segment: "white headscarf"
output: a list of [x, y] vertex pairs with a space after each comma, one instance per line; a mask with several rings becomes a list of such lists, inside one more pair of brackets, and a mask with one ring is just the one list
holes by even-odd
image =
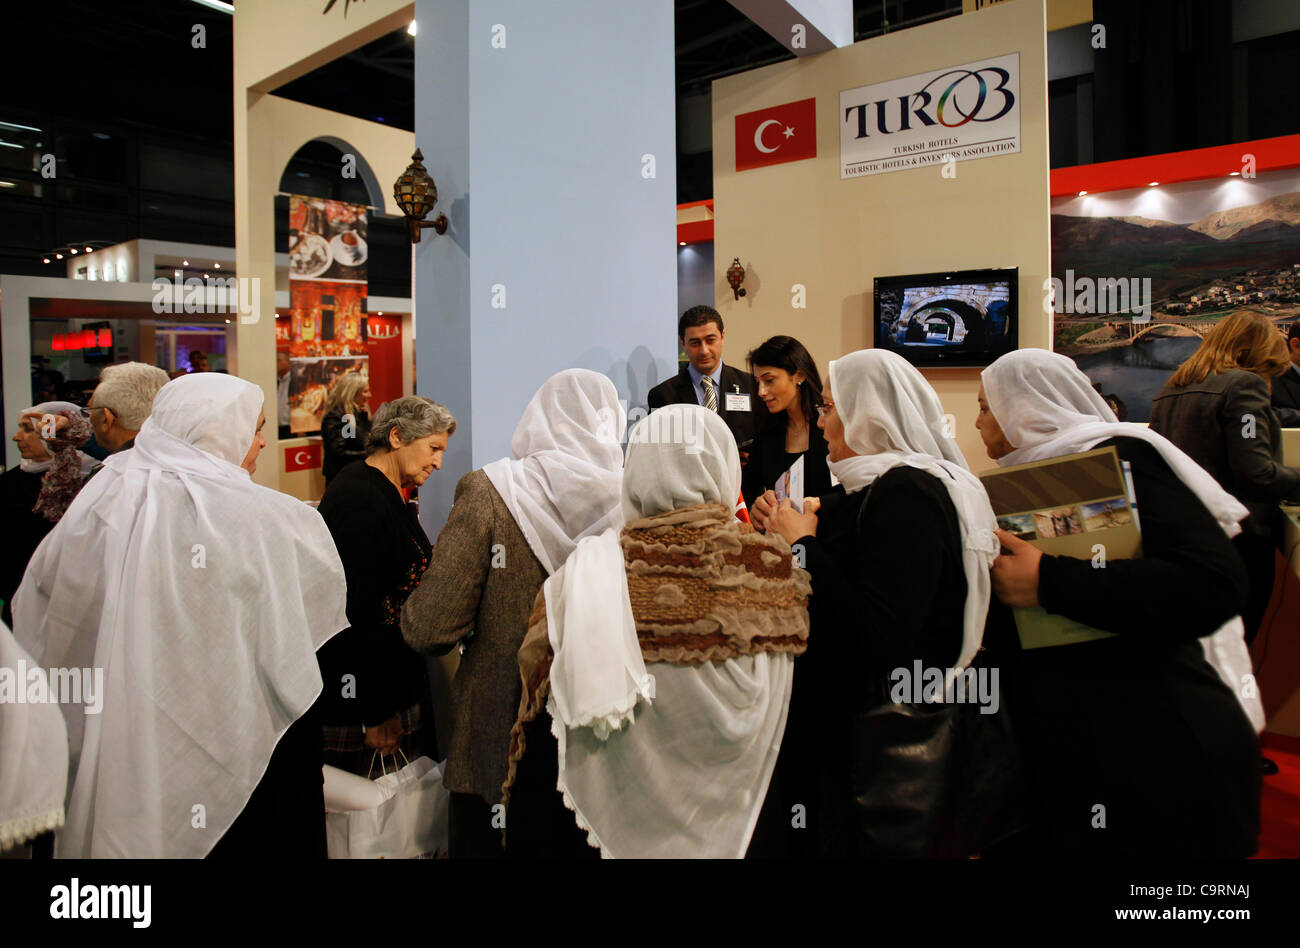
[[[54, 704], [15, 701], [12, 696], [0, 702], [0, 850], [12, 848], [42, 833], [63, 826], [68, 765], [67, 736], [63, 716]], [[18, 644], [7, 626], [0, 622], [0, 671], [13, 676], [16, 687], [25, 688], [29, 671], [39, 667]]]
[[[582, 541], [562, 569], [545, 584], [550, 640], [554, 651], [548, 707], [559, 746], [559, 789], [591, 842], [607, 857], [742, 857], [745, 852], [770, 782], [786, 721], [793, 670], [793, 655], [764, 653], [693, 666], [652, 663], [653, 677], [645, 671], [629, 600], [625, 565], [616, 529]], [[718, 415], [696, 405], [669, 405], [641, 421], [631, 432], [623, 490], [624, 507], [630, 521], [706, 502], [731, 507], [740, 487], [740, 465], [733, 435]]]
[[260, 387], [225, 374], [207, 373], [181, 376], [160, 389], [132, 450], [110, 456], [34, 554], [13, 606], [18, 641], [46, 668], [97, 668], [103, 671], [102, 713], [87, 715], [79, 705], [64, 705], [72, 761], [66, 830], [57, 838], [60, 857], [202, 857], [221, 838], [247, 803], [284, 731], [311, 706], [322, 686], [314, 650], [347, 625], [345, 575], [328, 530], [318, 514], [296, 499], [253, 483], [241, 464], [251, 444], [263, 396]]
[[998, 460], [998, 465], [1007, 466], [1087, 451], [1100, 442], [1117, 436], [1141, 439], [1155, 448], [1180, 480], [1197, 495], [1230, 537], [1240, 533], [1239, 521], [1247, 516], [1249, 511], [1185, 453], [1166, 438], [1147, 427], [1120, 422], [1072, 358], [1032, 347], [1003, 355], [980, 373], [989, 408], [1014, 450]]
[[859, 350], [829, 364], [829, 380], [837, 412], [844, 425], [846, 445], [859, 455], [828, 465], [849, 493], [857, 492], [894, 467], [906, 465], [934, 474], [947, 490], [960, 522], [963, 572], [968, 586], [963, 615], [963, 639], [959, 656], [949, 675], [966, 667], [981, 645], [991, 594], [990, 568], [1000, 549], [994, 532], [998, 525], [983, 485], [971, 472], [953, 437], [945, 432], [944, 410], [936, 393], [916, 368], [897, 354], [881, 349]]
[[[1154, 447], [1175, 474], [1198, 497], [1230, 538], [1241, 532], [1239, 521], [1248, 515], [1248, 510], [1207, 472], [1168, 439], [1144, 426], [1120, 422], [1072, 358], [1032, 347], [1003, 355], [980, 373], [989, 409], [1014, 450], [998, 459], [998, 465], [1006, 466], [1083, 452], [1112, 437], [1138, 438]], [[1258, 731], [1265, 723], [1261, 700], [1242, 697], [1242, 677], [1251, 673], [1252, 664], [1244, 642], [1244, 625], [1238, 616], [1201, 641], [1207, 659], [1240, 701]]]
[[582, 369], [568, 369], [553, 376], [536, 391], [517, 426], [510, 445], [515, 456], [490, 463], [482, 468], [497, 490], [547, 574], [556, 572], [582, 538], [595, 535], [619, 523], [619, 491], [623, 458], [621, 440], [627, 417], [612, 381], [601, 374]]
[[[20, 412], [20, 420], [29, 415], [42, 416], [48, 414], [53, 415], [63, 411], [78, 413], [82, 411], [81, 406], [65, 401], [50, 401], [27, 408]], [[43, 439], [46, 449], [52, 456], [43, 461], [35, 461], [23, 458], [20, 462], [20, 469], [29, 473], [43, 473], [50, 468], [54, 460], [53, 455], [57, 449], [52, 442], [56, 439]], [[94, 457], [78, 449], [77, 455], [81, 468], [80, 472], [83, 479], [98, 462]], [[32, 423], [38, 432], [42, 431], [42, 425], [38, 420]]]

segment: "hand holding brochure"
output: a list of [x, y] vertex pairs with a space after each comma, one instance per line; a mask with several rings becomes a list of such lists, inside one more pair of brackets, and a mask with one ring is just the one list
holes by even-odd
[[[1135, 499], [1115, 449], [1111, 447], [998, 469], [980, 476], [988, 493], [1000, 527], [1037, 546], [1043, 553], [1091, 560], [1095, 568], [1103, 568], [1108, 560], [1141, 557], [1141, 537]], [[1021, 645], [1026, 649], [1072, 644], [1113, 635], [1037, 607], [1014, 609]]]
[[804, 459], [802, 455], [777, 479], [774, 489], [778, 506], [784, 499], [789, 499], [793, 508], [798, 512], [802, 512], [804, 496]]

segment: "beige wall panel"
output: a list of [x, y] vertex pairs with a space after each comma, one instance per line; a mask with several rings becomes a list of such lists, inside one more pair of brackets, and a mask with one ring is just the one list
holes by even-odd
[[[716, 299], [727, 325], [726, 362], [743, 368], [745, 353], [773, 333], [793, 334], [807, 346], [824, 374], [828, 360], [870, 344], [874, 276], [999, 266], [1019, 267], [1020, 346], [1050, 347], [1050, 321], [1042, 309], [1042, 286], [1050, 270], [1049, 173], [1046, 86], [1046, 39], [1043, 3], [1021, 0], [968, 16], [956, 17], [718, 81], [713, 86]], [[1010, 53], [1020, 53], [1021, 153], [957, 163], [955, 178], [943, 178], [939, 166], [840, 180], [839, 91]], [[734, 115], [810, 97], [817, 97], [817, 158], [735, 172]], [[977, 369], [943, 369], [924, 372], [957, 422], [958, 441], [974, 471], [990, 468], [975, 428]], [[747, 270], [746, 297], [735, 301], [723, 274], [737, 255]], [[792, 309], [792, 285], [806, 286], [807, 309]]]

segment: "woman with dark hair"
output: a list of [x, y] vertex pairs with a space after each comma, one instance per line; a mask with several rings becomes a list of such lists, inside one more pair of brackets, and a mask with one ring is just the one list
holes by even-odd
[[816, 424], [818, 407], [823, 403], [821, 378], [815, 363], [805, 347], [793, 337], [778, 335], [770, 338], [748, 354], [747, 362], [758, 384], [758, 395], [770, 414], [750, 449], [750, 459], [743, 472], [742, 493], [758, 529], [765, 530], [766, 519], [777, 504], [774, 488], [778, 480], [799, 458], [803, 457], [804, 497], [817, 497], [831, 489], [830, 472], [827, 463], [827, 442]]
[[1243, 616], [1247, 643], [1253, 640], [1262, 622], [1273, 589], [1275, 552], [1282, 545], [1283, 519], [1279, 501], [1300, 501], [1300, 470], [1282, 465], [1281, 425], [1270, 403], [1271, 380], [1290, 366], [1285, 339], [1268, 319], [1255, 313], [1237, 312], [1221, 320], [1154, 398], [1149, 426], [1183, 450], [1251, 512], [1232, 541], [1248, 572], [1249, 598]]

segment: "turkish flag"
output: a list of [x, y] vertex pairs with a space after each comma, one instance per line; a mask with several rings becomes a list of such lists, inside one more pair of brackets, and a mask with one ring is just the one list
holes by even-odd
[[809, 98], [735, 116], [735, 135], [736, 171], [816, 157], [817, 149], [815, 98]]
[[322, 467], [322, 443], [316, 442], [302, 446], [284, 448], [284, 467], [285, 473]]

